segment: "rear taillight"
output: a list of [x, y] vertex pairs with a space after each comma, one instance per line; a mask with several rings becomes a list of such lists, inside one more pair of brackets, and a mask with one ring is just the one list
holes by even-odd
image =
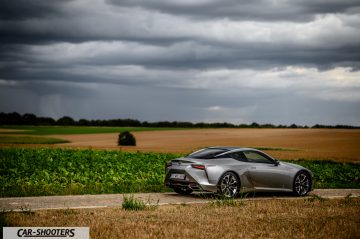
[[195, 164], [190, 165], [194, 168], [202, 170], [205, 170], [205, 165]]

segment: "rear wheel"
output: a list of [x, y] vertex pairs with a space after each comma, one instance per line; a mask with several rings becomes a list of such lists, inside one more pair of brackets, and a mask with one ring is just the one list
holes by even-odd
[[192, 189], [184, 187], [176, 187], [172, 189], [176, 192], [176, 193], [184, 195], [188, 195], [192, 193], [193, 191]]
[[311, 188], [311, 178], [308, 173], [304, 171], [301, 171], [296, 174], [293, 184], [293, 193], [297, 196], [306, 196], [309, 192]]
[[240, 181], [235, 173], [229, 172], [227, 172], [220, 178], [218, 192], [221, 196], [228, 198], [233, 198], [239, 193], [240, 187]]

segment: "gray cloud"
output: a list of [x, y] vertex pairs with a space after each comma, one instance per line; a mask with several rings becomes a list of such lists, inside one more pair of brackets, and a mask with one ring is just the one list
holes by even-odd
[[[0, 6], [0, 111], [32, 112], [57, 117], [65, 114], [81, 118], [104, 118], [131, 117], [143, 120], [177, 120], [210, 121], [296, 123], [337, 123], [360, 124], [359, 110], [360, 98], [360, 41], [360, 7], [358, 1], [237, 1], [233, 0], [221, 1], [206, 0], [198, 1], [141, 1], [102, 1], [98, 0], [42, 1], [4, 0]], [[128, 100], [136, 95], [136, 101]]]
[[55, 15], [59, 16], [63, 15], [62, 6], [71, 0], [54, 1], [34, 0], [29, 1], [25, 0], [2, 0], [0, 3], [1, 14], [0, 15], [0, 19], [9, 20], [25, 20], [31, 18], [42, 18], [51, 17]]
[[249, 1], [243, 0], [228, 0], [220, 1], [212, 0], [190, 1], [179, 1], [143, 0], [107, 0], [112, 4], [124, 7], [138, 7], [171, 14], [188, 16], [196, 18], [225, 18], [239, 20], [262, 21], [308, 21], [314, 18], [316, 14], [340, 13], [345, 12], [352, 8], [360, 6], [359, 2], [355, 0], [349, 0], [339, 1], [333, 0], [329, 1], [323, 0], [290, 0], [280, 1], [258, 0]]

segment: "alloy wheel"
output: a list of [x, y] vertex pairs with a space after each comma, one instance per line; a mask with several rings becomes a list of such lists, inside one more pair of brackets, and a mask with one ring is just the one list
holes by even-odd
[[228, 197], [229, 198], [234, 197], [237, 195], [239, 188], [239, 183], [237, 177], [232, 173], [226, 173], [222, 178], [220, 183], [220, 187], [221, 193], [224, 197]]
[[310, 188], [310, 180], [309, 176], [305, 173], [302, 172], [298, 174], [295, 179], [294, 186], [296, 194], [300, 196], [304, 196], [309, 192]]

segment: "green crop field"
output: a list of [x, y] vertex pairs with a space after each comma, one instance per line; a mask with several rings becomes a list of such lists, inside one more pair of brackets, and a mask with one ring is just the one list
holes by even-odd
[[43, 148], [33, 149], [11, 148], [2, 148], [0, 151], [0, 174], [1, 196], [59, 195], [72, 194], [118, 193], [125, 192], [158, 192], [164, 190], [163, 183], [164, 163], [168, 160], [177, 156], [170, 154], [146, 153], [131, 153], [116, 151], [84, 150], [72, 150]]
[[[164, 174], [164, 162], [182, 155], [159, 153], [134, 153], [117, 151], [95, 150], [83, 150], [40, 148], [33, 149], [27, 148], [0, 148], [0, 173], [1, 197], [16, 196], [83, 194], [118, 193], [141, 192], [160, 192], [168, 190], [163, 186]], [[315, 173], [315, 188], [360, 188], [360, 164], [350, 164], [325, 161], [311, 161], [307, 160], [295, 162], [307, 167]]]
[[180, 129], [178, 128], [162, 128], [140, 127], [104, 127], [82, 126], [0, 126], [0, 129], [12, 129], [20, 131], [8, 132], [1, 132], [4, 134], [15, 134], [38, 135], [55, 135], [78, 134], [87, 134], [108, 133], [118, 133], [124, 131], [132, 131], [130, 132], [142, 131], [173, 130]]
[[0, 144], [52, 144], [63, 143], [67, 143], [70, 141], [61, 139], [47, 137], [43, 137], [23, 136], [6, 136], [0, 135]]

